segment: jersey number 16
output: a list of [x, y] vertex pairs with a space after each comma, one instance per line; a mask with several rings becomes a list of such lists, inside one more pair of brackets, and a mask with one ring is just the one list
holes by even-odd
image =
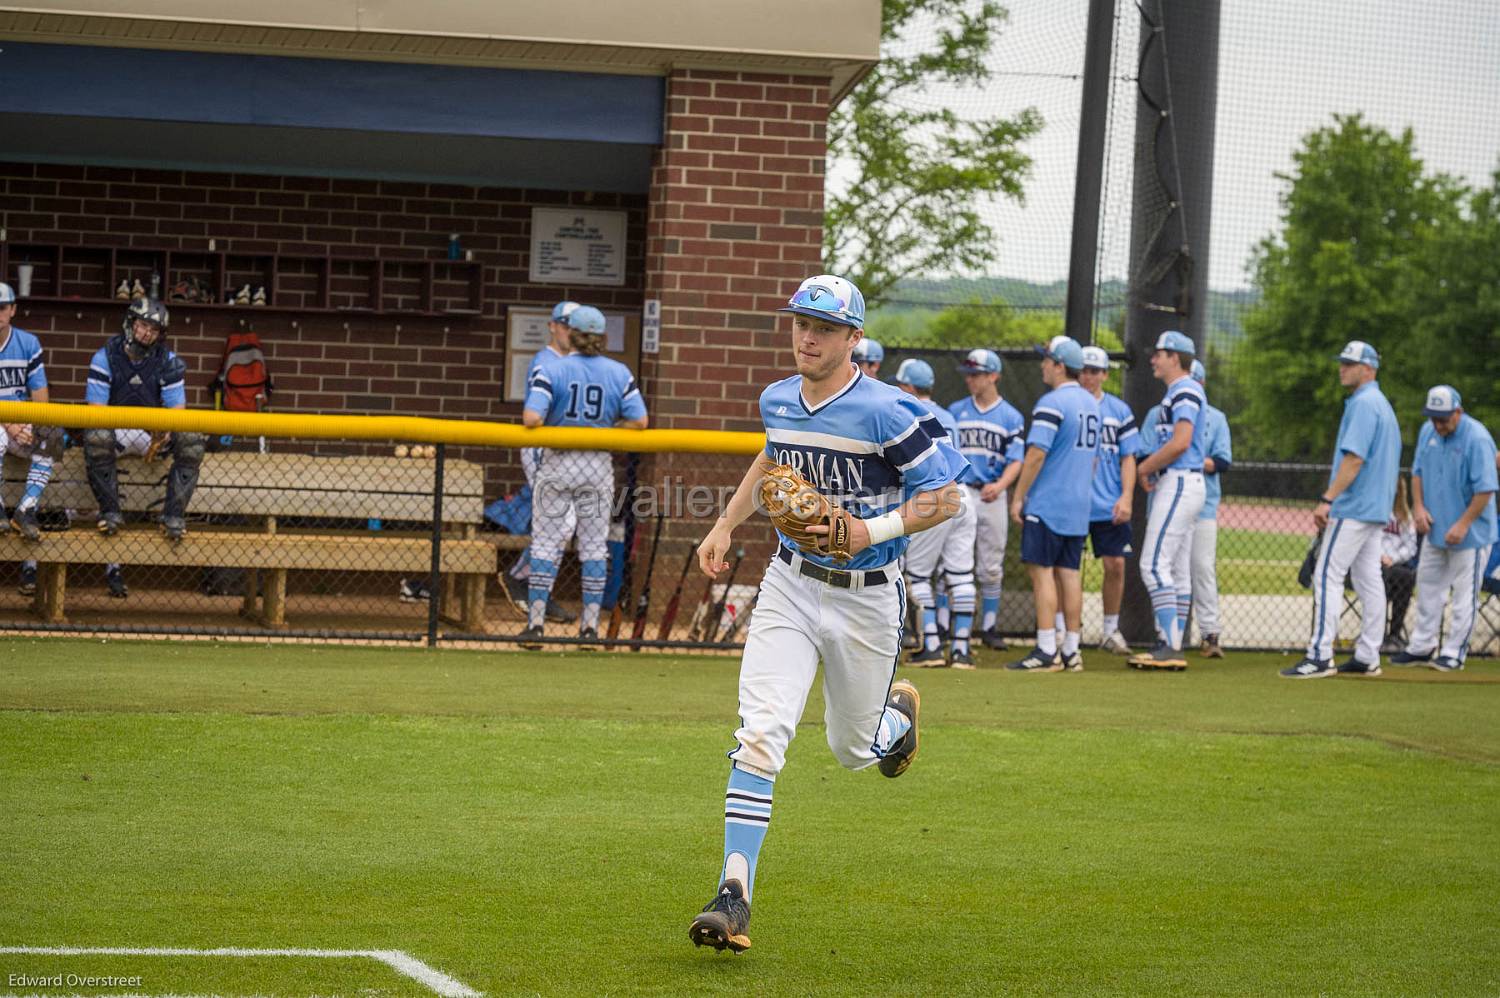
[[1080, 418], [1078, 438], [1075, 445], [1078, 449], [1096, 450], [1098, 446], [1100, 425], [1099, 418], [1096, 414], [1083, 414]]

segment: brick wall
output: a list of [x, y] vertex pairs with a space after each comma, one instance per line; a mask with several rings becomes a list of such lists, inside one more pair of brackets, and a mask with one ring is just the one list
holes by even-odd
[[[217, 370], [225, 337], [243, 319], [251, 320], [267, 348], [276, 385], [275, 408], [280, 411], [400, 414], [516, 420], [521, 406], [499, 402], [505, 355], [505, 311], [511, 305], [548, 306], [567, 296], [610, 308], [639, 311], [642, 296], [646, 202], [641, 196], [535, 191], [376, 181], [0, 163], [0, 197], [9, 242], [205, 250], [210, 237], [228, 253], [325, 254], [419, 260], [444, 259], [450, 232], [483, 264], [483, 312], [480, 316], [452, 318], [322, 314], [226, 312], [173, 306], [172, 346], [188, 364], [188, 405], [211, 405], [207, 385]], [[531, 207], [557, 204], [629, 210], [627, 285], [617, 289], [531, 285], [527, 280]], [[54, 401], [81, 402], [91, 354], [119, 329], [123, 306], [23, 303], [14, 323], [42, 338]]]
[[665, 142], [654, 160], [647, 235], [647, 295], [662, 299], [662, 352], [646, 372], [652, 375], [658, 425], [686, 428], [759, 430], [755, 403], [762, 387], [791, 373], [790, 337], [774, 312], [802, 279], [820, 271], [828, 83], [827, 78], [683, 69], [668, 78]]

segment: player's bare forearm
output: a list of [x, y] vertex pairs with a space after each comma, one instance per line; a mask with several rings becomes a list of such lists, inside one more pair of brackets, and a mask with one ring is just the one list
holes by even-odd
[[1464, 512], [1445, 534], [1445, 543], [1453, 545], [1462, 543], [1473, 523], [1483, 512], [1494, 494], [1490, 492], [1482, 492], [1474, 495]]
[[42, 404], [48, 404], [50, 400], [50, 390], [46, 387], [42, 387], [30, 393], [30, 401]]
[[[1363, 458], [1352, 453], [1344, 452], [1333, 481], [1323, 494], [1314, 510], [1314, 522], [1320, 529], [1326, 526], [1333, 501], [1352, 485], [1364, 463]], [[1416, 496], [1420, 496], [1420, 486], [1414, 486]], [[1416, 506], [1420, 508], [1420, 498], [1416, 498]], [[1414, 522], [1419, 519], [1414, 514]], [[1425, 529], [1419, 526], [1419, 531]]]
[[1133, 497], [1137, 479], [1137, 459], [1132, 455], [1121, 457], [1120, 470], [1122, 497]]
[[535, 410], [529, 409], [525, 409], [522, 416], [523, 426], [530, 428], [538, 427], [543, 425], [544, 418], [543, 414]]
[[700, 570], [711, 579], [730, 566], [724, 558], [730, 548], [732, 531], [755, 511], [755, 500], [761, 480], [776, 464], [763, 453], [756, 455], [725, 509], [698, 548]]
[[900, 508], [905, 534], [910, 535], [935, 527], [957, 515], [965, 499], [957, 483], [949, 483], [939, 489], [917, 493]]
[[617, 421], [614, 428], [636, 430], [644, 430], [648, 428], [649, 420], [649, 416], [643, 416], [637, 419], [624, 419]]
[[1001, 492], [1010, 489], [1015, 483], [1021, 474], [1022, 462], [1011, 461], [1007, 464], [997, 482]]
[[1172, 437], [1162, 445], [1162, 447], [1142, 461], [1137, 471], [1140, 477], [1154, 474], [1169, 466], [1191, 446], [1193, 431], [1192, 425], [1185, 421], [1180, 421], [1175, 424]]

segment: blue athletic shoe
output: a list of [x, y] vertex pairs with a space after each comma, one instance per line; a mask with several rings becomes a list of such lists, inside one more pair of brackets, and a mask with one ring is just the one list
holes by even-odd
[[1336, 671], [1339, 675], [1345, 675], [1369, 677], [1377, 677], [1381, 675], [1381, 668], [1379, 662], [1372, 664], [1363, 662], [1352, 656], [1347, 660], [1338, 664]]
[[1426, 664], [1430, 662], [1433, 656], [1432, 651], [1418, 654], [1403, 649], [1390, 655], [1389, 659], [1392, 665], [1407, 665]]
[[1453, 657], [1447, 656], [1439, 656], [1427, 664], [1431, 668], [1440, 672], [1453, 672], [1462, 670], [1464, 667], [1463, 662]]
[[1320, 660], [1309, 658], [1305, 658], [1297, 664], [1280, 671], [1280, 675], [1286, 678], [1301, 679], [1322, 678], [1335, 675], [1336, 671], [1331, 660]]

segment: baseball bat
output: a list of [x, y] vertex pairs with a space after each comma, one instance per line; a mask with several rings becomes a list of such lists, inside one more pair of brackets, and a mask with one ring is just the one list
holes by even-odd
[[667, 641], [679, 610], [682, 592], [688, 572], [696, 560], [696, 548], [690, 548], [684, 560], [683, 568], [666, 608], [657, 635], [657, 641]]
[[698, 642], [702, 640], [709, 616], [712, 596], [713, 581], [711, 577], [705, 586], [694, 613], [688, 638], [689, 642]]
[[[631, 639], [636, 642], [643, 638], [646, 625], [646, 619], [650, 603], [651, 588], [654, 566], [659, 550], [665, 511], [664, 509], [658, 512], [651, 554], [648, 561], [647, 571], [642, 581], [641, 591], [637, 599]], [[631, 650], [639, 652], [639, 645], [635, 645]]]
[[726, 643], [734, 640], [748, 618], [758, 599], [758, 593], [743, 612], [736, 614], [725, 635], [720, 639], [720, 643]]
[[736, 559], [732, 566], [721, 597], [716, 604], [704, 629], [703, 640], [707, 640], [716, 637], [720, 629], [719, 624], [730, 596], [730, 592], [736, 575], [745, 553], [744, 548], [736, 550]]

